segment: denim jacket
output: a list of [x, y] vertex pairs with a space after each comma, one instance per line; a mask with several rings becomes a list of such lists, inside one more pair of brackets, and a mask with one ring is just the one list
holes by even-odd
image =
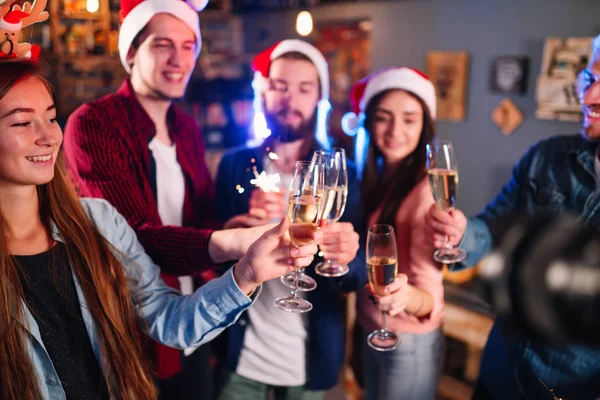
[[[169, 346], [180, 349], [196, 346], [211, 340], [227, 327], [235, 322], [243, 311], [251, 305], [252, 300], [245, 295], [236, 284], [231, 271], [199, 288], [196, 292], [188, 296], [183, 296], [177, 291], [165, 285], [159, 276], [160, 270], [145, 253], [133, 230], [122, 216], [107, 201], [98, 199], [80, 199], [88, 216], [107, 240], [120, 254], [116, 254], [123, 262], [136, 306], [145, 322], [147, 334], [157, 341]], [[44, 346], [38, 325], [24, 303], [22, 303], [25, 310], [26, 345], [33, 362], [40, 387], [42, 398], [56, 400], [67, 399], [51, 360]], [[102, 357], [99, 337], [95, 324], [76, 276], [73, 274], [76, 290], [81, 307], [82, 314], [91, 344], [99, 364]], [[54, 225], [52, 233], [54, 240], [62, 242], [61, 235]]]
[[[586, 141], [582, 136], [561, 136], [548, 139], [533, 146], [514, 168], [511, 180], [481, 214], [469, 220], [460, 246], [469, 254], [463, 266], [473, 266], [489, 252], [496, 243], [491, 228], [497, 219], [515, 212], [538, 213], [576, 213], [584, 223], [600, 226], [600, 191], [596, 187], [594, 159], [598, 143]], [[572, 345], [562, 348], [556, 348], [529, 341], [523, 341], [503, 335], [501, 331], [502, 321], [497, 321], [488, 339], [481, 368], [480, 380], [498, 400], [509, 399], [519, 399], [521, 395], [528, 399], [553, 399], [540, 383], [540, 379], [560, 397], [566, 400], [584, 400], [600, 398], [600, 350]]]

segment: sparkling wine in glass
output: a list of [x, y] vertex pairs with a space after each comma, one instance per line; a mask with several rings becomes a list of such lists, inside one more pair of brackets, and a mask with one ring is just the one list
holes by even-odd
[[[386, 296], [385, 287], [395, 281], [398, 271], [396, 239], [393, 226], [387, 225], [374, 225], [369, 228], [367, 239], [367, 250], [366, 259], [368, 279], [371, 290], [377, 294]], [[399, 345], [400, 341], [399, 336], [392, 332], [387, 330], [387, 312], [382, 310], [382, 328], [371, 333], [368, 337], [367, 341], [369, 346], [378, 351], [388, 351], [393, 350]]]
[[[297, 161], [294, 173], [290, 186], [288, 205], [288, 214], [290, 218], [289, 236], [294, 246], [303, 246], [312, 243], [312, 234], [318, 229], [318, 225], [321, 218], [323, 193], [324, 189], [323, 182], [323, 169], [321, 164], [304, 161]], [[297, 296], [301, 274], [301, 269], [292, 273], [295, 279], [290, 296], [279, 298], [274, 301], [275, 306], [285, 311], [297, 313], [309, 312], [313, 307], [310, 302]]]
[[[314, 153], [313, 160], [322, 160], [324, 167], [324, 176], [325, 192], [323, 202], [323, 207], [322, 218], [325, 224], [332, 224], [337, 222], [342, 216], [345, 210], [348, 193], [348, 181], [345, 150], [341, 148], [334, 148], [332, 152], [328, 152], [320, 150]], [[316, 265], [315, 272], [321, 276], [330, 277], [339, 277], [349, 273], [349, 266], [335, 263], [330, 260], [325, 260]]]
[[[428, 177], [433, 196], [438, 206], [443, 210], [450, 212], [455, 206], [458, 189], [458, 173], [456, 159], [452, 145], [449, 141], [439, 140], [435, 140], [426, 146], [427, 156], [427, 163]], [[461, 262], [466, 258], [466, 252], [462, 249], [451, 245], [449, 239], [446, 237], [446, 244], [444, 248], [436, 250], [433, 255], [434, 260], [441, 263], [449, 264]]]

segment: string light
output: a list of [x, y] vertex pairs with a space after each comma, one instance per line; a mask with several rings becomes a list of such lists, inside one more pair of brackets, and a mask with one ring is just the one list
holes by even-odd
[[99, 9], [99, 0], [87, 0], [86, 5], [86, 10], [91, 13], [94, 13], [98, 11]]
[[300, 36], [309, 36], [313, 29], [313, 19], [311, 13], [307, 11], [303, 11], [298, 14], [296, 22], [296, 30]]

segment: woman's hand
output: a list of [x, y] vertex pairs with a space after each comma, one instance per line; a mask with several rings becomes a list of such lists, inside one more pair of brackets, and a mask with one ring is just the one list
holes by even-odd
[[289, 239], [288, 231], [290, 223], [287, 214], [280, 223], [266, 232], [251, 245], [246, 253], [234, 267], [234, 277], [241, 290], [245, 293], [251, 293], [263, 282], [280, 277], [296, 269], [309, 266], [312, 262], [318, 249], [317, 245], [323, 237], [322, 232], [318, 231], [314, 232], [312, 237], [313, 243], [299, 247], [294, 247]]
[[394, 282], [386, 286], [385, 291], [390, 294], [383, 295], [378, 294], [370, 290], [370, 285], [369, 289], [371, 292], [370, 298], [378, 307], [382, 311], [387, 311], [388, 315], [394, 316], [405, 310], [409, 304], [411, 293], [413, 290], [412, 286], [408, 284], [408, 280], [406, 274], [398, 274]]
[[408, 280], [406, 274], [398, 274], [394, 282], [385, 287], [385, 291], [390, 294], [383, 295], [377, 294], [371, 291], [372, 295], [370, 295], [371, 300], [376, 304], [381, 311], [386, 311], [390, 316], [394, 316], [402, 312], [420, 318], [425, 317], [430, 314], [433, 308], [433, 298], [431, 294], [424, 290], [408, 284]]

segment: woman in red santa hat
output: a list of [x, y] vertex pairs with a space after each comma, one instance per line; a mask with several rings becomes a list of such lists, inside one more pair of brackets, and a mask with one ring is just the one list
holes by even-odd
[[366, 334], [382, 328], [382, 311], [387, 311], [387, 328], [398, 335], [400, 344], [387, 346], [383, 341], [377, 350], [364, 343], [364, 371], [368, 399], [385, 399], [422, 400], [434, 398], [440, 375], [443, 351], [442, 319], [443, 293], [441, 266], [432, 260], [433, 247], [425, 237], [425, 215], [434, 200], [428, 183], [425, 164], [425, 145], [435, 137], [436, 96], [434, 86], [426, 76], [416, 70], [408, 68], [391, 68], [376, 73], [355, 84], [351, 92], [351, 101], [354, 114], [342, 122], [347, 133], [357, 134], [357, 159], [362, 176], [362, 199], [367, 225], [386, 224], [395, 227], [398, 258], [398, 278], [386, 288], [389, 294], [382, 296], [374, 294], [367, 284], [359, 294], [357, 316]]

